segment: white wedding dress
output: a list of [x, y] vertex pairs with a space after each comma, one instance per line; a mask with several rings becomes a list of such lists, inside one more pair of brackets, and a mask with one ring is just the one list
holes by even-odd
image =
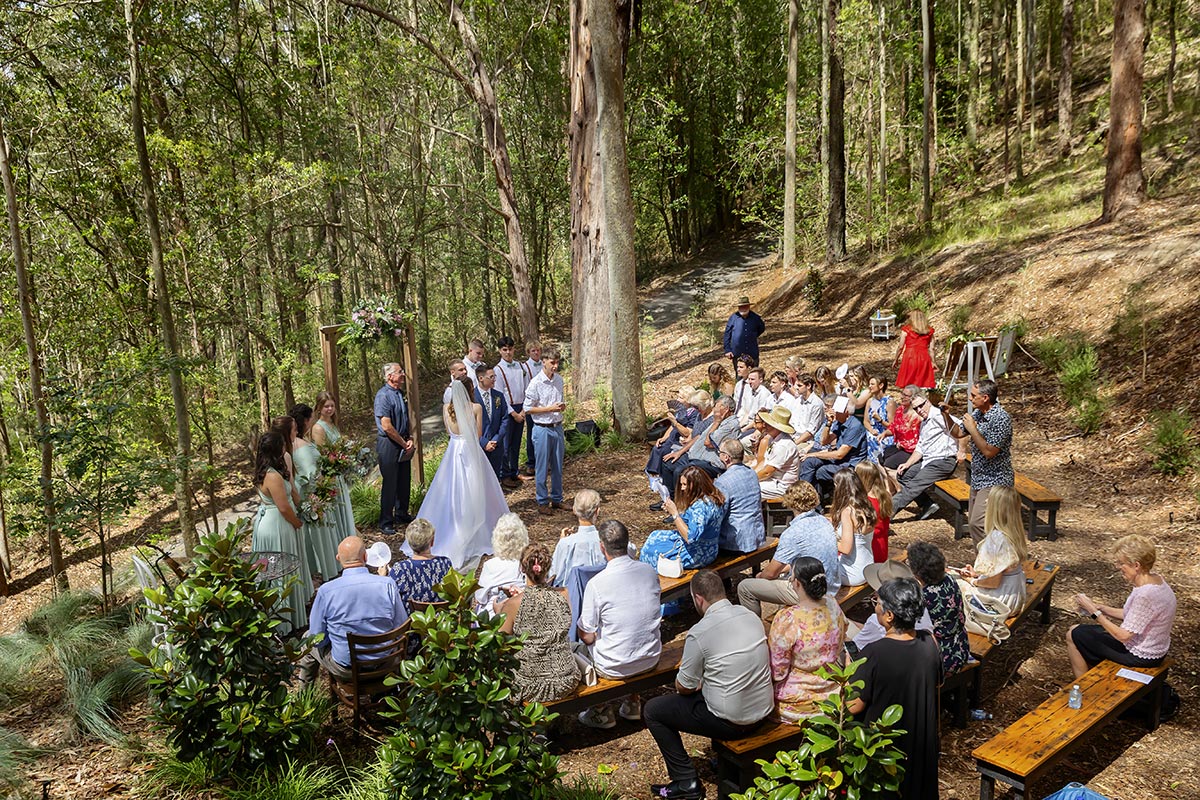
[[[447, 449], [417, 515], [433, 524], [435, 532], [432, 554], [448, 557], [456, 570], [473, 570], [482, 555], [491, 553], [491, 534], [496, 521], [509, 510], [503, 491], [479, 443], [473, 403], [461, 381], [453, 381], [451, 399], [460, 433], [455, 433], [453, 424], [444, 409], [443, 418], [450, 438]], [[411, 549], [406, 542], [403, 549], [411, 556]]]

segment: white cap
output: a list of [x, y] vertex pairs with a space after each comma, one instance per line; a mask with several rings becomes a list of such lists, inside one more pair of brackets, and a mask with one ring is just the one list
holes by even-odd
[[844, 413], [849, 410], [850, 400], [847, 396], [838, 396], [834, 402], [833, 409], [835, 413]]
[[368, 566], [374, 568], [390, 565], [392, 554], [390, 547], [386, 542], [380, 541], [374, 544], [367, 550], [366, 561]]

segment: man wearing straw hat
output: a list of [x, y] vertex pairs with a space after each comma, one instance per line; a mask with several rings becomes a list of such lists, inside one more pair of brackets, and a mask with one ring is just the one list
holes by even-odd
[[765, 499], [781, 498], [788, 488], [798, 481], [801, 461], [797, 446], [792, 437], [794, 430], [790, 423], [791, 411], [782, 405], [776, 405], [769, 411], [759, 412], [758, 416], [765, 426], [764, 434], [770, 443], [763, 463], [757, 466], [756, 470], [760, 483], [761, 496]]
[[737, 359], [743, 355], [751, 355], [759, 364], [759, 351], [758, 338], [765, 330], [765, 324], [761, 316], [751, 310], [751, 303], [748, 296], [739, 297], [737, 310], [730, 316], [725, 329], [723, 341], [725, 356], [733, 361], [736, 369]]

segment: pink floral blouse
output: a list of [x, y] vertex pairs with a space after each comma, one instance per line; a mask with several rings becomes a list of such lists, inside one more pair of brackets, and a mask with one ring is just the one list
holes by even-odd
[[826, 594], [823, 604], [814, 610], [794, 606], [781, 609], [772, 622], [768, 641], [777, 717], [784, 722], [795, 722], [818, 713], [816, 703], [827, 698], [835, 690], [835, 684], [815, 676], [821, 666], [837, 661], [843, 653], [847, 621], [834, 596]]

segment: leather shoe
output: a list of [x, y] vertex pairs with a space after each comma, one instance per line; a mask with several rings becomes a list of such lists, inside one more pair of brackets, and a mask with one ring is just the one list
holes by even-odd
[[698, 779], [676, 781], [666, 784], [652, 784], [650, 788], [653, 797], [669, 800], [702, 800], [705, 796], [704, 787]]
[[397, 522], [402, 525], [408, 525], [414, 521], [415, 517], [410, 514], [404, 514], [397, 517]]
[[396, 533], [395, 528], [390, 526], [386, 526], [381, 529], [381, 534], [387, 536], [394, 536]]
[[551, 515], [554, 513], [552, 508], [548, 505], [538, 505], [538, 514], [546, 516]]
[[567, 507], [563, 501], [552, 501], [550, 504], [553, 509], [558, 510], [565, 510]]
[[652, 511], [659, 511], [663, 510], [664, 506], [663, 501], [659, 501], [654, 503], [649, 504], [649, 509]]
[[519, 480], [513, 476], [509, 478], [505, 478], [501, 483], [502, 486], [509, 489], [514, 489], [519, 488], [521, 484]]

